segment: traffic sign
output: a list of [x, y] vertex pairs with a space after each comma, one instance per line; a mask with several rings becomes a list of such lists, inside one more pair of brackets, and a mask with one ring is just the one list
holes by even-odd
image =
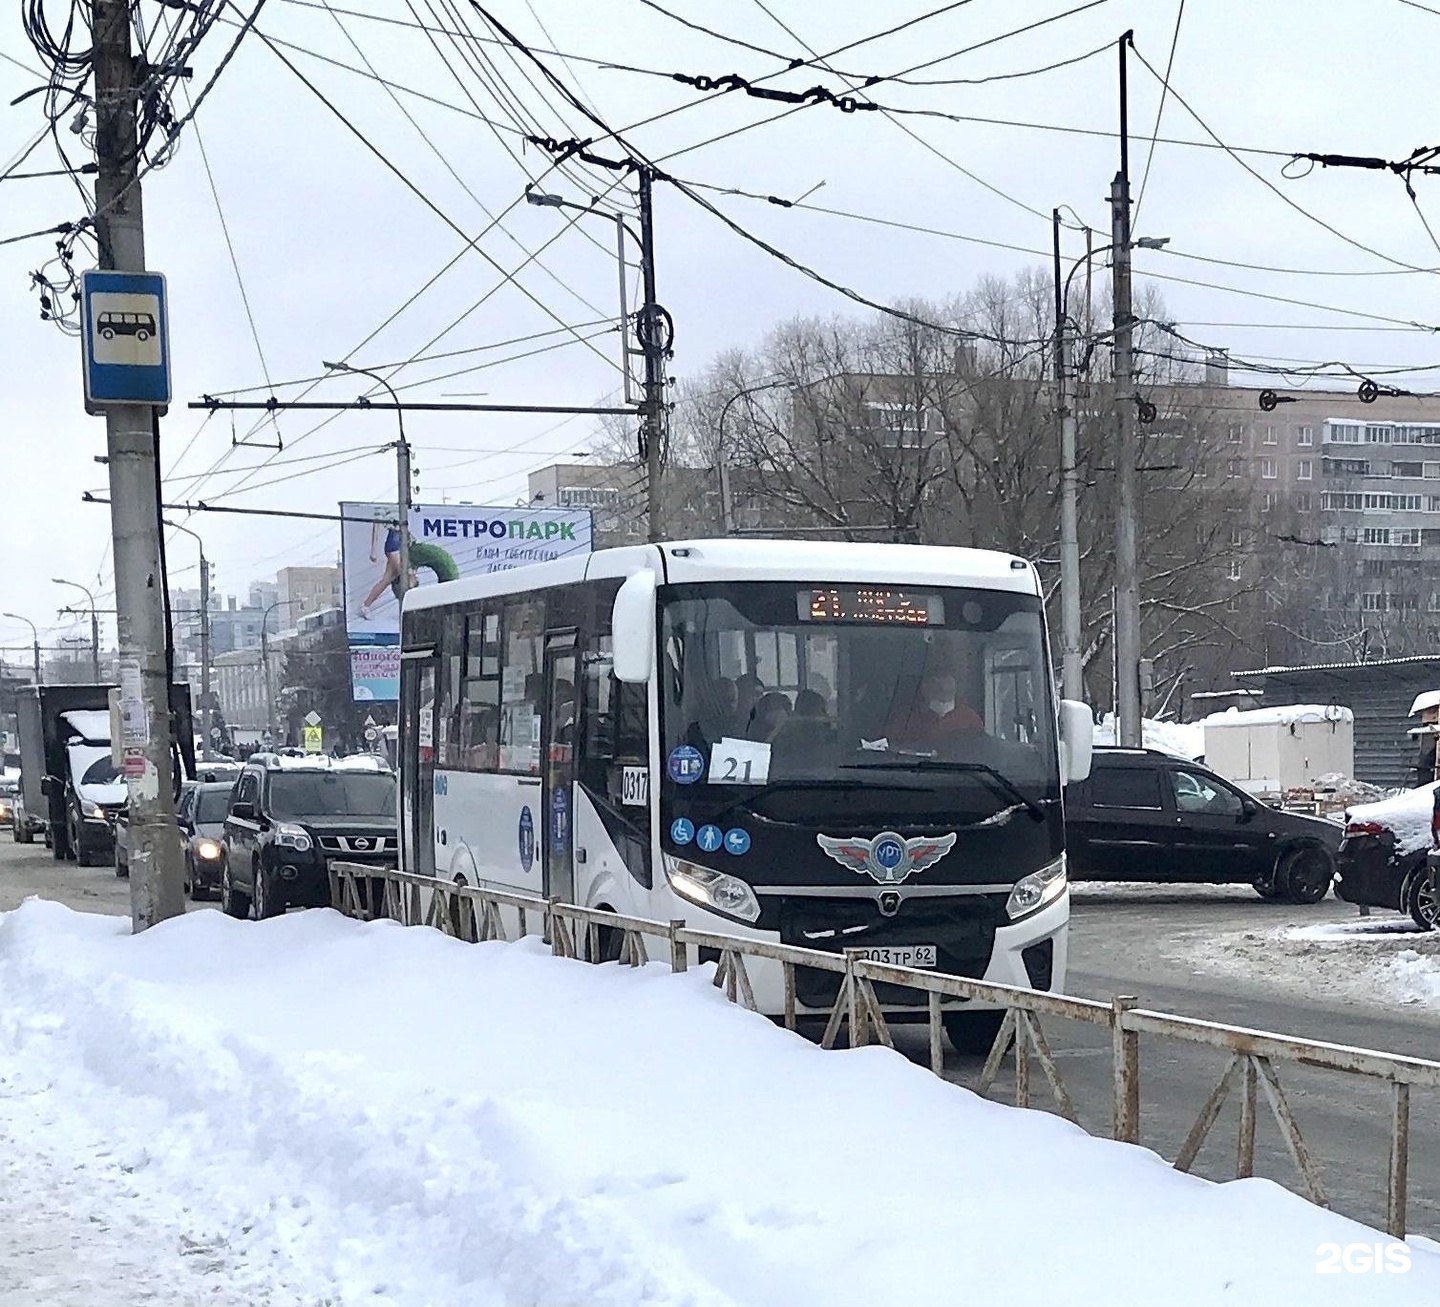
[[321, 753], [323, 749], [323, 729], [319, 726], [305, 725], [302, 729], [302, 740], [303, 748], [306, 753]]
[[306, 714], [303, 720], [306, 725], [314, 727], [320, 725], [322, 720], [321, 716], [316, 711], [312, 710]]
[[165, 278], [157, 273], [132, 273], [90, 270], [82, 273], [82, 344], [86, 410], [95, 415], [117, 405], [152, 405], [165, 412], [171, 397], [168, 313]]

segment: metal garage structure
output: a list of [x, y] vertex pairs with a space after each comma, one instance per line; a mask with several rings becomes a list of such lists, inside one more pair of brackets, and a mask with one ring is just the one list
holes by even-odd
[[1350, 708], [1354, 714], [1355, 779], [1390, 788], [1415, 785], [1418, 747], [1407, 732], [1415, 723], [1408, 718], [1409, 707], [1420, 692], [1440, 688], [1440, 654], [1351, 663], [1266, 668], [1233, 673], [1243, 686], [1261, 689], [1260, 705], [1268, 707], [1299, 703], [1332, 704]]

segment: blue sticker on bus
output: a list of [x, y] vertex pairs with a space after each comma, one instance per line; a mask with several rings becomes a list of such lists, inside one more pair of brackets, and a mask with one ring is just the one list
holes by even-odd
[[692, 842], [695, 837], [695, 828], [693, 822], [684, 817], [679, 817], [672, 823], [670, 834], [673, 844], [684, 846]]
[[751, 838], [746, 830], [742, 828], [732, 828], [724, 833], [724, 847], [727, 853], [736, 856], [747, 854], [751, 846]]
[[448, 776], [440, 772], [436, 772], [433, 778], [433, 790], [435, 795], [440, 796], [446, 796], [448, 793]]
[[695, 783], [701, 779], [705, 766], [703, 754], [695, 747], [688, 745], [681, 745], [672, 750], [667, 760], [667, 770], [670, 777], [678, 784], [687, 785]]
[[534, 862], [535, 852], [535, 827], [530, 807], [524, 806], [520, 815], [518, 829], [518, 843], [519, 855], [523, 870], [528, 874]]
[[723, 833], [717, 825], [707, 824], [700, 827], [696, 833], [696, 845], [702, 852], [713, 853], [719, 850], [723, 841]]
[[551, 829], [552, 847], [558, 852], [563, 852], [568, 848], [570, 835], [570, 824], [567, 794], [563, 788], [558, 788], [553, 792], [551, 806]]

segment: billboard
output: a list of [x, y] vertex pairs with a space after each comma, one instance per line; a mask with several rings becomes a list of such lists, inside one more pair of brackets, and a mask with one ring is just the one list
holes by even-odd
[[[593, 543], [592, 516], [588, 510], [458, 505], [419, 505], [409, 510], [411, 586], [418, 586], [495, 572], [591, 551]], [[354, 696], [359, 701], [392, 701], [398, 698], [400, 541], [398, 514], [395, 504], [341, 502], [343, 592]]]

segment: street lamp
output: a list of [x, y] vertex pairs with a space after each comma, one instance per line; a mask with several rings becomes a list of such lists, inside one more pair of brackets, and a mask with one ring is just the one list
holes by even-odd
[[673, 343], [673, 324], [669, 314], [657, 303], [651, 196], [654, 170], [643, 166], [638, 173], [639, 234], [629, 229], [622, 215], [598, 208], [593, 200], [589, 205], [577, 204], [560, 196], [526, 187], [525, 201], [538, 207], [565, 208], [610, 219], [616, 223], [620, 314], [622, 326], [622, 372], [627, 403], [631, 401], [628, 339], [623, 333], [629, 318], [624, 240], [628, 234], [639, 250], [644, 300], [636, 319], [636, 332], [645, 366], [644, 400], [641, 410], [644, 434], [648, 537], [652, 543], [661, 539], [661, 498], [662, 444], [665, 438], [664, 363]]
[[268, 648], [268, 619], [271, 612], [282, 606], [290, 606], [297, 601], [289, 600], [278, 600], [266, 608], [262, 615], [261, 637], [262, 671], [265, 685], [266, 701], [266, 729], [272, 732], [272, 740], [275, 724], [275, 697], [273, 687], [272, 674]]
[[[1075, 263], [1061, 283], [1060, 214], [1058, 207], [1052, 213], [1055, 302], [1055, 365], [1061, 433], [1061, 513], [1060, 546], [1062, 661], [1061, 670], [1062, 694], [1066, 699], [1084, 700], [1080, 566], [1078, 530], [1077, 401], [1068, 364], [1068, 304], [1072, 279], [1082, 266], [1088, 269], [1093, 258], [1118, 248], [1114, 243], [1089, 251]], [[1159, 249], [1169, 243], [1169, 237], [1142, 237], [1130, 242], [1128, 248]]]
[[77, 589], [86, 595], [90, 605], [89, 610], [91, 626], [92, 673], [94, 683], [101, 683], [98, 620], [98, 612], [93, 593], [85, 586], [75, 582], [60, 578], [52, 578], [52, 583]]
[[36, 685], [43, 684], [41, 653], [37, 627], [32, 621], [20, 615], [12, 613], [2, 613], [0, 617], [24, 623], [32, 630], [34, 679]]
[[202, 760], [210, 760], [212, 747], [213, 713], [211, 694], [211, 634], [209, 604], [210, 587], [209, 564], [201, 537], [191, 528], [162, 518], [164, 527], [185, 533], [196, 541], [199, 552], [200, 596], [201, 725], [202, 733]]
[[725, 439], [725, 422], [733, 403], [764, 390], [772, 389], [786, 384], [783, 378], [738, 389], [723, 405], [717, 423], [717, 471], [721, 501], [722, 523], [722, 533], [727, 536], [731, 534], [734, 526], [729, 480], [729, 467], [726, 456]]
[[[411, 542], [409, 520], [412, 501], [411, 482], [411, 449], [405, 434], [403, 422], [403, 406], [392, 384], [377, 372], [342, 362], [322, 362], [322, 366], [329, 371], [340, 371], [369, 377], [389, 393], [394, 404], [398, 423], [397, 460], [397, 479], [398, 531], [400, 539], [400, 572], [398, 593], [403, 604], [403, 596], [410, 586], [410, 550]], [[358, 402], [363, 405], [369, 402], [367, 397], [362, 395]]]

